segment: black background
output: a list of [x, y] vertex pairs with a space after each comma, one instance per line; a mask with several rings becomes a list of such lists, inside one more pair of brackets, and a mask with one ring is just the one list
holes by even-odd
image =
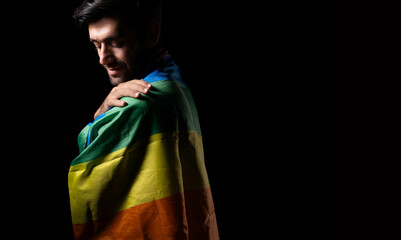
[[[164, 44], [180, 68], [184, 81], [189, 85], [197, 105], [203, 135], [206, 163], [213, 193], [221, 239], [271, 239], [278, 234], [280, 238], [303, 237], [310, 239], [333, 239], [335, 231], [334, 182], [334, 59], [333, 6], [313, 5], [321, 11], [309, 11], [311, 6], [288, 4], [276, 5], [272, 4], [254, 5], [250, 3], [185, 1], [185, 3], [171, 2], [164, 4], [163, 33]], [[2, 97], [4, 105], [3, 112], [4, 152], [10, 153], [3, 156], [3, 205], [7, 224], [3, 234], [12, 233], [17, 240], [33, 236], [43, 239], [72, 239], [67, 180], [69, 164], [78, 154], [76, 138], [81, 129], [92, 120], [93, 114], [111, 89], [106, 73], [98, 63], [98, 59], [85, 31], [80, 31], [73, 25], [71, 14], [80, 1], [29, 2], [4, 6], [3, 12], [12, 14], [5, 18], [2, 41], [4, 59]]]
[[341, 239], [392, 239], [401, 238], [398, 230], [400, 211], [399, 203], [400, 199], [398, 192], [399, 186], [399, 153], [400, 119], [399, 114], [400, 96], [399, 92], [401, 40], [398, 30], [400, 26], [399, 4], [386, 2], [380, 3], [372, 1], [357, 2], [337, 1], [337, 22], [336, 26], [337, 54], [336, 68], [338, 109], [336, 124], [338, 139], [338, 160], [336, 164], [337, 174], [337, 193], [336, 197], [337, 213], [337, 233]]

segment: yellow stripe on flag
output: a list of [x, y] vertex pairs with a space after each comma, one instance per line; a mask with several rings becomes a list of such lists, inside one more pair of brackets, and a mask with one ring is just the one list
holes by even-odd
[[[209, 184], [204, 162], [203, 154], [202, 137], [195, 131], [190, 130], [183, 132], [162, 132], [141, 140], [127, 147], [88, 162], [71, 166], [69, 177], [71, 211], [73, 224], [79, 224], [100, 218], [134, 206], [181, 193], [185, 190], [208, 188]], [[116, 206], [112, 210], [109, 206]]]

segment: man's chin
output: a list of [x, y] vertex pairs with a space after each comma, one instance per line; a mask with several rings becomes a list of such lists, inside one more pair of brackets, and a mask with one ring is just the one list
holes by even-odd
[[115, 86], [116, 86], [124, 82], [132, 80], [135, 78], [131, 72], [128, 71], [120, 73], [111, 75], [109, 73], [109, 78], [112, 85]]
[[109, 75], [109, 77], [110, 81], [113, 86], [116, 86], [123, 82], [127, 81], [130, 79], [126, 79], [128, 78], [123, 76]]

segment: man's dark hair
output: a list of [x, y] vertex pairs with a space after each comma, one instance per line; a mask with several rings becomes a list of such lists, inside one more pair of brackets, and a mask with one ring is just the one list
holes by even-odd
[[105, 17], [118, 17], [126, 20], [126, 23], [136, 31], [139, 36], [143, 36], [146, 32], [149, 22], [156, 19], [160, 24], [161, 20], [161, 0], [86, 0], [74, 11], [73, 17], [77, 25], [82, 28], [88, 27], [89, 24], [96, 22]]

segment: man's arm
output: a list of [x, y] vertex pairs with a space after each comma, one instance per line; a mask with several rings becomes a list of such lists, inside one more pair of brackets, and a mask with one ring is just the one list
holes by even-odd
[[128, 81], [120, 84], [112, 89], [102, 104], [95, 113], [94, 118], [95, 119], [100, 115], [106, 112], [112, 107], [116, 106], [121, 107], [125, 106], [127, 103], [120, 99], [123, 97], [127, 97], [138, 98], [141, 92], [145, 94], [148, 93], [149, 89], [152, 85], [146, 81], [140, 80], [134, 80]]

